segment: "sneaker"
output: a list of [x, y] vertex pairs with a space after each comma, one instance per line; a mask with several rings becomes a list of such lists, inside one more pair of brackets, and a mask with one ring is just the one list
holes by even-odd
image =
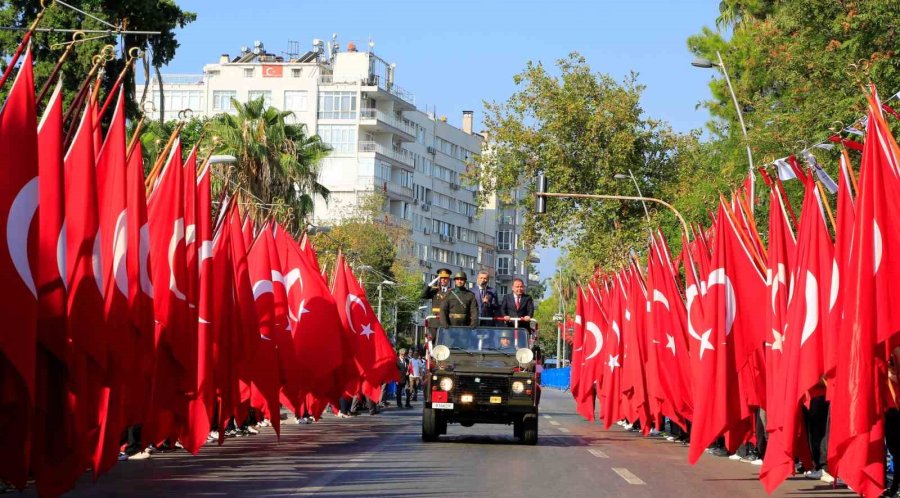
[[629, 423], [626, 423], [622, 424], [622, 427], [627, 430], [631, 430], [633, 426], [633, 424]]
[[751, 465], [759, 466], [763, 465], [763, 460], [764, 459], [758, 458], [748, 463], [752, 464]]
[[760, 458], [759, 457], [755, 452], [750, 452], [746, 457], [742, 457], [740, 460], [745, 463], [751, 463], [756, 460]]
[[728, 456], [729, 459], [732, 460], [740, 460], [743, 458], [736, 453]]
[[807, 471], [803, 474], [805, 478], [813, 480], [819, 480], [822, 478], [823, 472], [822, 470], [816, 470], [814, 471]]
[[248, 426], [246, 429], [247, 434], [250, 435], [255, 435], [259, 434], [259, 430], [252, 426]]
[[835, 482], [835, 478], [830, 474], [826, 471], [822, 470], [822, 474], [820, 478], [820, 480], [826, 483], [833, 483]]
[[714, 456], [721, 457], [725, 457], [729, 456], [728, 452], [723, 448], [710, 448], [706, 450], [706, 452]]
[[670, 442], [672, 442], [676, 441], [677, 438], [674, 436], [673, 436], [669, 435], [671, 436], [666, 436], [666, 438], [665, 439]]
[[218, 441], [219, 437], [219, 432], [214, 430], [212, 431], [211, 431], [208, 437], [208, 442]]
[[184, 448], [180, 441], [176, 441], [174, 445], [175, 448], [182, 449]]
[[148, 453], [149, 454], [155, 453], [157, 450], [153, 445], [149, 445], [144, 451]]
[[118, 456], [118, 461], [124, 461], [128, 460], [128, 455], [124, 452], [120, 452]]
[[141, 452], [128, 456], [128, 460], [142, 460], [150, 458], [151, 454], [152, 453], [146, 450]]
[[225, 432], [225, 437], [228, 438], [233, 438], [238, 436], [238, 432], [235, 428], [231, 430]]
[[620, 426], [624, 426], [626, 423], [624, 419], [616, 422], [616, 424]]
[[263, 420], [256, 425], [259, 427], [268, 427], [272, 425], [270, 421], [267, 419], [265, 419]]

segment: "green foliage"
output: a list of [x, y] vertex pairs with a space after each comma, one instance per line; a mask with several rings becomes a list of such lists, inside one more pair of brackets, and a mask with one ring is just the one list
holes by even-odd
[[[135, 47], [148, 51], [147, 64], [156, 67], [163, 66], [172, 60], [179, 45], [175, 36], [175, 29], [184, 27], [196, 19], [196, 14], [184, 11], [172, 0], [83, 0], [76, 3], [77, 7], [114, 25], [122, 25], [128, 30], [161, 31], [161, 35], [124, 35], [120, 37], [110, 36], [78, 44], [73, 54], [63, 66], [62, 77], [67, 103], [71, 100], [92, 66], [91, 58], [106, 44], [114, 44], [121, 54], [127, 54], [130, 48]], [[72, 34], [37, 32], [34, 37], [33, 51], [35, 60], [35, 76], [40, 86], [48, 77], [64, 49], [53, 44], [71, 41]], [[84, 29], [109, 29], [107, 26], [63, 6], [54, 5], [48, 8], [40, 27], [49, 28]], [[0, 23], [4, 26], [29, 27], [40, 9], [40, 3], [34, 0], [9, 0], [0, 5]], [[24, 35], [24, 31], [1, 31], [0, 36], [0, 64], [4, 65]], [[125, 55], [107, 63], [102, 82], [101, 96], [108, 94], [124, 65]], [[127, 112], [130, 118], [136, 116], [139, 112], [134, 103], [134, 72], [129, 72], [123, 84], [126, 92]]]
[[[489, 138], [490, 153], [483, 154], [474, 175], [486, 193], [496, 192], [503, 198], [541, 171], [548, 176], [550, 192], [636, 195], [632, 182], [617, 180], [614, 175], [633, 172], [645, 196], [658, 197], [666, 184], [680, 177], [678, 169], [689, 160], [681, 154], [680, 147], [698, 147], [696, 136], [675, 134], [666, 124], [646, 117], [639, 103], [643, 88], [633, 73], [621, 83], [604, 74], [593, 73], [583, 57], [574, 53], [557, 62], [558, 75], [551, 74], [542, 64], [529, 62], [524, 70], [513, 78], [519, 88], [505, 103], [486, 103], [485, 127]], [[630, 248], [643, 246], [648, 227], [660, 224], [676, 226], [673, 215], [652, 205], [652, 219], [648, 224], [640, 202], [549, 199], [547, 215], [532, 215], [533, 196], [525, 196], [520, 206], [526, 208], [524, 231], [526, 243], [550, 246], [565, 242], [574, 260], [580, 260], [582, 273], [589, 273], [598, 260], [612, 267], [626, 262]]]
[[244, 104], [232, 99], [235, 114], [221, 114], [212, 118], [206, 125], [205, 139], [213, 142], [216, 153], [231, 155], [237, 159], [237, 163], [223, 168], [222, 175], [231, 186], [230, 190], [247, 195], [248, 213], [258, 221], [273, 217], [291, 229], [299, 230], [305, 227], [307, 217], [311, 215], [316, 196], [328, 200], [329, 190], [318, 182], [320, 160], [331, 150], [317, 135], [309, 135], [304, 124], [288, 124], [285, 119], [293, 113], [266, 106], [262, 97]]

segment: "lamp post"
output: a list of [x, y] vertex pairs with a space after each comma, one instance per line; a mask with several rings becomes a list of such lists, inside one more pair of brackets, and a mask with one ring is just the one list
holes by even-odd
[[749, 165], [751, 172], [753, 169], [753, 162], [751, 148], [745, 124], [739, 104], [727, 71], [722, 58], [720, 52], [716, 51], [718, 63], [716, 63], [704, 58], [697, 58], [690, 63], [696, 67], [705, 68], [719, 67], [722, 71], [731, 95], [737, 114], [745, 142]]
[[[628, 176], [620, 173], [615, 174], [613, 178], [620, 180], [626, 180], [630, 177], [636, 187], [637, 191], [639, 197], [644, 197], [641, 191], [638, 183], [631, 170], [628, 168]], [[649, 212], [645, 201], [641, 200], [644, 209], [647, 220], [650, 221]]]
[[377, 318], [380, 324], [381, 320], [382, 307], [383, 299], [383, 286], [388, 285], [392, 286], [397, 284], [395, 282], [388, 280], [384, 280], [377, 285], [378, 292], [378, 299]]
[[213, 155], [209, 157], [208, 162], [211, 164], [232, 164], [237, 162], [236, 157], [231, 155]]

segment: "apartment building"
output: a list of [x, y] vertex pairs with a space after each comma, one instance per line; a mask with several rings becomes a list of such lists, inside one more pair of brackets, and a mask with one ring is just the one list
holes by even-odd
[[[374, 192], [382, 192], [386, 199], [379, 222], [404, 228], [410, 232], [409, 246], [400, 248], [419, 262], [424, 279], [429, 281], [440, 267], [466, 271], [470, 276], [483, 269], [503, 280], [501, 292], [508, 291], [512, 275], [528, 277], [525, 262], [530, 253], [515, 246], [517, 224], [504, 223], [502, 230], [497, 225], [508, 215], [519, 221], [514, 208], [501, 209], [495, 203], [478, 212], [475, 188], [465, 185], [462, 176], [482, 151], [485, 138], [473, 131], [473, 112], [464, 111], [459, 127], [449, 123], [447, 119], [418, 109], [413, 95], [395, 83], [396, 67], [374, 53], [372, 42], [365, 52], [350, 43], [341, 51], [335, 39], [327, 43], [314, 39], [312, 49], [302, 54], [293, 41], [284, 57], [268, 53], [260, 41], [242, 49], [237, 56], [222, 54], [218, 62], [205, 65], [201, 75], [164, 75], [162, 98], [159, 80], [148, 81], [148, 98], [153, 100], [151, 116], [175, 120], [188, 109], [192, 115], [210, 117], [223, 112], [233, 112], [231, 98], [243, 101], [263, 97], [267, 104], [293, 113], [292, 121], [305, 124], [310, 133], [317, 134], [334, 149], [322, 163], [320, 181], [332, 192], [328, 203], [318, 199], [313, 222], [321, 227], [333, 224], [350, 214], [362, 199]], [[135, 95], [142, 96], [145, 86], [140, 85]]]

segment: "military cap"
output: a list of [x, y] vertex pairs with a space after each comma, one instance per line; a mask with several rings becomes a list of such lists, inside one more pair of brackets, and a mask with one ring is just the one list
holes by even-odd
[[465, 272], [461, 271], [459, 271], [454, 275], [454, 279], [460, 279], [467, 280], [467, 276]]
[[504, 330], [499, 333], [499, 337], [502, 338], [512, 338], [512, 332], [508, 330]]
[[442, 268], [437, 270], [437, 276], [440, 277], [444, 277], [449, 278], [451, 275], [451, 271], [446, 268]]

